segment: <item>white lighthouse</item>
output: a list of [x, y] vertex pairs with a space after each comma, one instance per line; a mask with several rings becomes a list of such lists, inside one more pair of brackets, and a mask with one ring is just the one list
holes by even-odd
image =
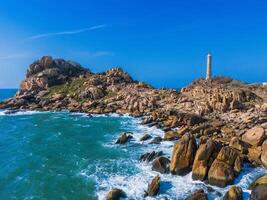
[[208, 53], [207, 58], [207, 63], [206, 76], [206, 80], [210, 80], [211, 78], [211, 55], [212, 54]]

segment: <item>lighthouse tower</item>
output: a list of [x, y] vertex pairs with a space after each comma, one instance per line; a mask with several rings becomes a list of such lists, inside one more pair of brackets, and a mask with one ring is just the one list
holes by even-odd
[[212, 54], [208, 53], [207, 58], [207, 63], [206, 76], [206, 80], [210, 80], [211, 78], [211, 55]]

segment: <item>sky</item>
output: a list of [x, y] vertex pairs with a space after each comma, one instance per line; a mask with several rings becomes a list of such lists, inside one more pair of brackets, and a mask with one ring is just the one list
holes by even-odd
[[195, 79], [205, 76], [206, 66], [206, 56], [209, 51], [212, 55], [212, 68], [214, 76], [228, 76], [246, 82], [267, 82], [267, 1], [263, 0], [167, 0], [71, 0], [0, 0], [0, 88], [18, 88], [20, 83], [24, 79], [28, 66], [34, 61], [45, 55], [75, 61], [94, 72], [102, 72], [112, 67], [119, 66], [129, 73], [134, 79], [146, 82], [158, 88], [166, 87], [171, 88], [181, 88]]

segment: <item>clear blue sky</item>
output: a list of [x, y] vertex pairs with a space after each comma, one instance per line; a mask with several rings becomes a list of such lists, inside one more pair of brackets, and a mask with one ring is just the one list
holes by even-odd
[[182, 0], [89, 0], [30, 0], [26, 1], [16, 0], [0, 1], [0, 88], [17, 88], [24, 77], [29, 64], [44, 55], [48, 55], [76, 61], [95, 72], [99, 72], [115, 66], [120, 66], [132, 75], [135, 79], [145, 81], [157, 87], [168, 87], [177, 88], [187, 84], [196, 78], [205, 76], [206, 53], [210, 52], [213, 56], [213, 75], [224, 75], [248, 82], [267, 82], [267, 2], [263, 0]]

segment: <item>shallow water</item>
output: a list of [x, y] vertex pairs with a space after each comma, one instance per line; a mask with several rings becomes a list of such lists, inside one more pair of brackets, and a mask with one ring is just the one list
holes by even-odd
[[[138, 140], [143, 134], [147, 133], [157, 136], [163, 136], [163, 132], [157, 129], [140, 125], [140, 120], [135, 118], [114, 115], [108, 116], [95, 116], [91, 118], [83, 114], [63, 112], [36, 112], [24, 111], [7, 116], [4, 112], [0, 110], [0, 199], [105, 199], [106, 193], [114, 187], [123, 189], [130, 199], [143, 199], [143, 193], [150, 181], [158, 173], [151, 170], [151, 164], [137, 162], [139, 157], [143, 153], [155, 150], [164, 152], [165, 156], [170, 158], [173, 142], [163, 142], [159, 145], [152, 145], [147, 142], [142, 143]], [[170, 199], [183, 199], [194, 190], [201, 188], [208, 192], [210, 199], [220, 199], [230, 186], [223, 189], [207, 185], [199, 181], [192, 181], [191, 173], [185, 176], [160, 175], [162, 179], [160, 193], [155, 199], [161, 199], [166, 196]], [[246, 165], [234, 183], [244, 188], [244, 199], [248, 199], [249, 194], [248, 185], [256, 178], [267, 171], [262, 168], [256, 168]], [[132, 131], [134, 137], [132, 141], [125, 145], [113, 145], [117, 138], [123, 131]]]

